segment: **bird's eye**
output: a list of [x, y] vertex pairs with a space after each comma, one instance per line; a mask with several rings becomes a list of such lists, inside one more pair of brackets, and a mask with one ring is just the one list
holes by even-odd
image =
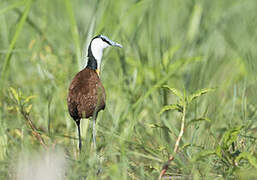
[[112, 44], [107, 40], [105, 38], [101, 38], [102, 40], [103, 41], [110, 45]]

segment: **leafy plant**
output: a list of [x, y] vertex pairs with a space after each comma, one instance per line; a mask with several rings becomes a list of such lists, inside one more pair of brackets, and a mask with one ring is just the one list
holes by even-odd
[[257, 168], [257, 157], [252, 154], [244, 150], [243, 152], [235, 145], [238, 141], [239, 136], [240, 132], [245, 127], [243, 126], [235, 126], [237, 127], [227, 129], [223, 135], [222, 141], [214, 147], [214, 149], [205, 150], [199, 151], [201, 152], [196, 153], [192, 159], [193, 162], [196, 162], [200, 160], [205, 160], [203, 159], [210, 158], [208, 157], [214, 155], [218, 158], [217, 160], [217, 164], [221, 164], [221, 167], [227, 167], [224, 169], [228, 169], [232, 167], [233, 167], [232, 171], [225, 171], [224, 176], [229, 176], [231, 175], [243, 166], [243, 164], [240, 164], [240, 160], [244, 159], [249, 161], [248, 162], [255, 168]]
[[43, 147], [46, 148], [46, 145], [44, 140], [37, 129], [35, 125], [32, 121], [30, 115], [31, 110], [32, 108], [32, 104], [30, 104], [30, 100], [34, 98], [36, 96], [24, 96], [19, 89], [18, 91], [11, 87], [9, 91], [10, 96], [14, 103], [14, 105], [9, 107], [9, 110], [15, 109], [17, 112], [21, 113], [29, 127], [30, 127], [32, 131], [32, 135], [36, 137], [36, 138]]
[[[165, 88], [166, 88], [172, 93], [176, 96], [178, 97], [178, 99], [177, 103], [169, 105], [164, 106], [161, 110], [160, 113], [161, 114], [166, 111], [171, 110], [176, 110], [180, 113], [182, 114], [181, 123], [181, 127], [180, 132], [176, 141], [173, 152], [173, 155], [170, 156], [168, 162], [164, 165], [160, 174], [159, 179], [161, 179], [164, 175], [168, 169], [169, 165], [169, 164], [174, 158], [174, 154], [178, 152], [180, 142], [185, 130], [185, 123], [186, 113], [186, 109], [192, 102], [192, 101], [209, 92], [213, 90], [214, 89], [202, 89], [188, 96], [184, 90], [184, 93], [181, 92], [175, 88], [172, 88], [166, 85], [162, 87]], [[190, 123], [196, 122], [198, 121], [205, 120], [209, 121], [210, 120], [204, 117], [200, 117], [202, 118], [195, 119], [190, 121]], [[213, 153], [212, 151], [208, 151], [210, 152], [205, 152], [200, 155], [205, 156], [206, 156]]]

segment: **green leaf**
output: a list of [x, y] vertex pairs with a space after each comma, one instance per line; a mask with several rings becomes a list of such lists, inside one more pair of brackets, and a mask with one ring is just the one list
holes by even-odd
[[257, 158], [249, 153], [250, 152], [244, 152], [240, 153], [240, 155], [234, 160], [238, 163], [241, 159], [247, 159], [249, 163], [257, 169]]
[[176, 104], [170, 104], [172, 105], [167, 105], [162, 108], [160, 112], [160, 114], [161, 114], [166, 111], [171, 110], [176, 110], [180, 112], [184, 111], [183, 110], [183, 109], [180, 105]]
[[206, 117], [199, 117], [201, 118], [197, 118], [192, 120], [188, 122], [187, 126], [191, 124], [196, 122], [203, 121], [211, 122], [211, 120]]
[[166, 130], [167, 130], [172, 133], [170, 129], [166, 126], [165, 125], [153, 124], [148, 124], [150, 128], [160, 128]]
[[188, 105], [190, 103], [197, 98], [209, 92], [215, 90], [211, 88], [205, 88], [200, 90], [199, 90], [195, 93], [194, 93], [188, 97]]
[[172, 88], [167, 85], [164, 85], [163, 88], [167, 88], [168, 89], [175, 95], [181, 99], [183, 99], [183, 96], [181, 92], [175, 88]]
[[29, 96], [25, 98], [24, 103], [26, 103], [30, 101], [32, 99], [36, 97], [33, 95], [31, 96]]
[[217, 146], [216, 151], [215, 151], [217, 156], [222, 159], [222, 148], [219, 144], [219, 146]]
[[29, 105], [29, 106], [25, 108], [25, 112], [28, 113], [30, 113], [32, 106], [32, 104]]
[[183, 145], [180, 149], [185, 149], [190, 146], [192, 145], [189, 143], [187, 143]]
[[239, 133], [243, 126], [239, 126], [231, 129], [229, 129], [224, 133], [223, 140], [223, 147], [226, 149], [228, 149], [231, 144], [235, 141], [236, 141], [237, 138]]
[[8, 106], [7, 109], [8, 110], [10, 111], [15, 109], [15, 106]]
[[214, 154], [216, 154], [215, 150], [202, 150], [204, 151], [200, 151], [200, 152], [195, 154], [192, 159], [193, 162], [206, 157], [210, 156]]
[[14, 88], [11, 87], [9, 88], [12, 96], [14, 97], [17, 102], [19, 102], [19, 96], [17, 92]]

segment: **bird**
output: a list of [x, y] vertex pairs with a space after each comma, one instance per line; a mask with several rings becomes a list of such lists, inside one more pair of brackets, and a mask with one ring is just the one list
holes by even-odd
[[76, 123], [77, 127], [79, 143], [79, 151], [81, 151], [82, 145], [81, 138], [80, 123], [81, 119], [86, 118], [93, 118], [93, 144], [96, 149], [96, 130], [95, 128], [98, 112], [105, 109], [106, 96], [104, 87], [100, 79], [100, 71], [102, 58], [104, 49], [111, 46], [116, 47], [122, 48], [122, 45], [111, 40], [107, 37], [103, 35], [98, 35], [93, 37], [88, 47], [88, 60], [85, 68], [78, 72], [73, 79], [70, 84], [68, 91], [67, 101], [68, 109], [70, 115]]

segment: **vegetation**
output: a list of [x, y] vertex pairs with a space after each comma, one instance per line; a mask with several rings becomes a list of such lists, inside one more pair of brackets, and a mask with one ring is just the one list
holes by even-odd
[[[58, 148], [63, 149], [66, 165], [65, 179], [134, 179], [158, 179], [163, 167], [169, 158], [173, 157], [168, 166], [165, 175], [171, 178], [194, 179], [257, 179], [257, 154], [256, 150], [257, 138], [257, 50], [257, 0], [218, 0], [214, 1], [202, 0], [195, 1], [189, 0], [143, 0], [119, 1], [111, 0], [99, 1], [77, 0], [43, 0], [0, 0], [0, 84], [0, 179], [13, 179], [16, 175], [16, 163], [23, 152], [32, 153]], [[106, 110], [100, 113], [97, 122], [97, 151], [93, 147], [91, 141], [91, 121], [82, 120], [82, 135], [84, 144], [81, 154], [78, 154], [76, 125], [68, 114], [66, 100], [68, 86], [74, 76], [86, 63], [87, 46], [91, 38], [98, 34], [103, 34], [123, 45], [123, 49], [108, 48], [104, 54], [101, 78], [106, 90], [107, 98]], [[178, 150], [173, 149], [178, 138], [180, 136]], [[180, 127], [183, 121], [185, 131], [181, 134]]]

